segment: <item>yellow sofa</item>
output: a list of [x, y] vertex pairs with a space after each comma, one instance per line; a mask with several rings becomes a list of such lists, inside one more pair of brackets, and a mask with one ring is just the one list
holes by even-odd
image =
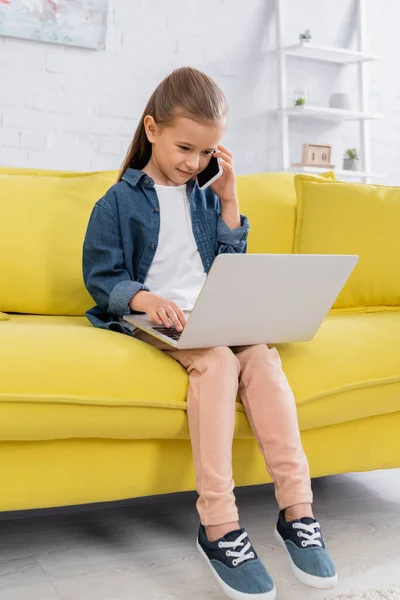
[[[194, 476], [185, 406], [188, 381], [185, 369], [155, 349], [139, 341], [117, 333], [92, 328], [83, 314], [93, 303], [83, 286], [81, 271], [81, 245], [92, 205], [115, 180], [116, 172], [87, 174], [46, 172], [2, 168], [0, 172], [0, 471], [2, 479], [0, 511], [7, 511], [97, 502], [194, 489]], [[314, 477], [343, 472], [400, 467], [400, 311], [354, 312], [339, 311], [330, 313], [313, 342], [279, 346], [285, 370], [296, 397], [302, 438]], [[248, 215], [252, 224], [248, 252], [292, 253], [297, 208], [292, 174], [274, 173], [237, 177], [242, 212]], [[236, 485], [260, 484], [270, 481], [242, 406], [238, 401], [233, 457]]]

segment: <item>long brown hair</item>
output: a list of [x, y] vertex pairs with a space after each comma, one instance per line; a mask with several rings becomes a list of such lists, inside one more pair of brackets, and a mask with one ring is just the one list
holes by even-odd
[[228, 106], [224, 94], [214, 81], [204, 73], [191, 67], [184, 67], [175, 70], [160, 83], [151, 96], [145, 108], [120, 171], [118, 181], [120, 181], [127, 168], [143, 169], [149, 161], [152, 153], [152, 146], [147, 138], [144, 125], [144, 118], [148, 115], [152, 116], [157, 124], [170, 124], [177, 113], [199, 121], [217, 122], [228, 113]]

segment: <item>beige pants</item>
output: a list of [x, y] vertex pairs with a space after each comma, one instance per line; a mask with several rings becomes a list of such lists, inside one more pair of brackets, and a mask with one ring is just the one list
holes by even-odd
[[301, 442], [294, 397], [282, 368], [282, 364], [277, 349], [262, 345], [182, 350], [175, 349], [145, 332], [137, 330], [135, 337], [158, 348], [176, 360], [189, 372], [189, 384], [187, 410], [196, 477], [196, 488], [199, 495], [197, 507], [203, 526], [222, 524], [238, 520], [232, 473], [232, 447], [235, 419], [235, 404], [238, 390], [253, 431], [265, 460], [267, 469], [274, 482], [276, 498], [281, 509], [300, 503], [312, 503], [312, 496], [309, 467]]

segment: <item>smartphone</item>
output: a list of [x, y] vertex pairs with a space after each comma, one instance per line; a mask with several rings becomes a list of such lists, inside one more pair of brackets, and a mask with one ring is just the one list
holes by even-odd
[[198, 185], [201, 190], [204, 190], [208, 187], [222, 175], [223, 171], [222, 167], [218, 161], [217, 157], [212, 156], [210, 161], [208, 165], [202, 172], [197, 175], [197, 179]]

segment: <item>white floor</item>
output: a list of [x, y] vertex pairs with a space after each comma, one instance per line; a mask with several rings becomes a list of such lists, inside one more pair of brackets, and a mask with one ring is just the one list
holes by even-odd
[[[194, 546], [198, 524], [193, 494], [171, 496], [123, 507], [117, 506], [95, 510], [4, 520], [0, 512], [0, 600], [220, 600], [224, 599]], [[326, 592], [305, 588], [293, 578], [284, 552], [275, 542], [272, 534], [277, 514], [272, 485], [237, 490], [241, 522], [247, 529], [254, 545], [275, 581], [279, 600], [322, 600], [338, 594], [369, 588], [387, 588], [400, 583], [400, 470], [338, 476], [314, 480], [315, 511], [322, 524], [325, 539], [338, 568], [340, 582], [335, 591]]]

